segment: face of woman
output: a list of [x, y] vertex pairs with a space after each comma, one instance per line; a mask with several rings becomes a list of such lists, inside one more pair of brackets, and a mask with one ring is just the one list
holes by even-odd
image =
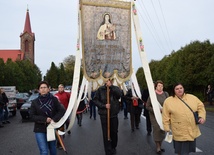
[[158, 83], [156, 87], [156, 90], [160, 92], [163, 91], [163, 84], [159, 83]]
[[177, 85], [174, 90], [176, 96], [181, 97], [182, 97], [184, 93], [184, 89], [182, 85]]
[[108, 14], [106, 15], [105, 16], [105, 21], [109, 21], [109, 17], [110, 18]]
[[49, 91], [49, 89], [46, 84], [41, 84], [39, 88], [39, 93], [42, 95], [44, 95], [48, 93]]

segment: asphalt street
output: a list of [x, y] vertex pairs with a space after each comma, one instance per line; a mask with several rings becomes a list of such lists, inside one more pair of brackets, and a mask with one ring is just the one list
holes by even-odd
[[[27, 121], [22, 121], [19, 111], [15, 117], [10, 117], [11, 124], [6, 124], [4, 128], [0, 128], [0, 155], [39, 155], [39, 151], [36, 143], [33, 131], [33, 122]], [[100, 120], [98, 115], [96, 120], [89, 118], [89, 112], [83, 115], [82, 127], [78, 126], [76, 121], [71, 131], [71, 135], [66, 134], [64, 140], [65, 145], [68, 155], [104, 155], [104, 151], [102, 135]], [[119, 134], [118, 140], [117, 155], [156, 155], [156, 151], [155, 146], [152, 135], [148, 137], [145, 127], [145, 118], [142, 116], [141, 118], [140, 129], [133, 132], [131, 132], [130, 121], [129, 119], [123, 119], [123, 110], [119, 114]], [[200, 127], [202, 134], [197, 140], [197, 151], [196, 155], [214, 155], [214, 145], [213, 141], [214, 137], [214, 113], [207, 113], [207, 121], [204, 125], [200, 125]], [[174, 155], [174, 151], [172, 143], [163, 142], [163, 147], [166, 151], [161, 154], [166, 155]], [[66, 153], [62, 150], [58, 150], [58, 155], [65, 155]], [[195, 153], [190, 153], [192, 155]]]

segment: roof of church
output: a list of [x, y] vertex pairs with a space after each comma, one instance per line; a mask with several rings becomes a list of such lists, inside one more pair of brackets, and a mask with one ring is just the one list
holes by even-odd
[[23, 33], [28, 32], [28, 33], [32, 33], [31, 29], [30, 18], [29, 13], [29, 9], [27, 9], [26, 17], [25, 22], [24, 30]]
[[29, 9], [27, 9], [25, 21], [24, 29], [20, 36], [20, 38], [23, 34], [28, 33], [33, 36], [34, 36], [34, 34], [31, 29], [31, 24], [30, 20]]
[[12, 61], [20, 60], [23, 60], [24, 54], [24, 53], [20, 51], [22, 50], [12, 50], [8, 49], [10, 50], [0, 50], [0, 58], [4, 58], [3, 59], [5, 63], [9, 57], [10, 59], [11, 57]]

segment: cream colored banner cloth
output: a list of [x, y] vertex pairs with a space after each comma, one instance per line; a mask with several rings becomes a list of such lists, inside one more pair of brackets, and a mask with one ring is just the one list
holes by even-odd
[[[81, 59], [80, 44], [79, 40], [80, 36], [80, 32], [81, 26], [79, 20], [81, 15], [79, 10], [78, 17], [78, 30], [77, 47], [75, 60], [74, 73], [73, 79], [72, 86], [71, 94], [68, 107], [64, 115], [60, 120], [61, 121], [56, 122], [52, 122], [48, 125], [47, 130], [47, 139], [48, 141], [52, 141], [52, 140], [56, 139], [54, 134], [53, 133], [56, 128], [58, 128], [64, 124], [67, 119], [70, 115], [73, 108], [76, 102], [79, 87], [80, 71], [81, 63]], [[59, 134], [66, 134], [63, 132], [59, 132]], [[79, 7], [79, 1], [78, 3], [78, 9]], [[72, 117], [71, 119], [73, 119]]]
[[73, 108], [72, 112], [70, 116], [70, 120], [69, 125], [65, 132], [59, 131], [57, 132], [61, 135], [62, 135], [69, 131], [73, 127], [75, 120], [76, 116], [76, 112], [78, 108], [79, 104], [82, 99], [83, 91], [86, 95], [87, 93], [87, 89], [84, 88], [88, 87], [87, 84], [88, 86], [88, 82], [85, 78], [84, 76], [82, 82], [79, 92], [78, 97], [73, 107]]
[[162, 118], [162, 116], [160, 110], [162, 108], [158, 101], [157, 100], [156, 94], [154, 90], [154, 86], [150, 70], [146, 55], [145, 50], [144, 52], [144, 47], [142, 37], [142, 33], [140, 27], [138, 16], [138, 12], [137, 11], [136, 6], [133, 0], [132, 1], [132, 17], [134, 25], [135, 31], [136, 39], [138, 46], [138, 48], [140, 56], [142, 63], [145, 76], [149, 92], [155, 116], [156, 119], [161, 129], [163, 129]]

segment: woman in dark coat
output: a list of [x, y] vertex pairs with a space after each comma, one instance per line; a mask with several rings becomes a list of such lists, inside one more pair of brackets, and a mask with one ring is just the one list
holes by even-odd
[[[83, 113], [86, 109], [85, 99], [82, 99], [79, 104], [76, 114], [77, 120], [77, 124], [80, 126], [82, 126], [82, 123]], [[84, 94], [81, 96], [84, 97]]]
[[39, 93], [39, 97], [32, 101], [31, 108], [31, 112], [30, 112], [32, 119], [35, 123], [34, 126], [34, 130], [36, 139], [40, 152], [41, 155], [46, 155], [50, 152], [51, 155], [57, 155], [56, 144], [56, 140], [52, 141], [47, 141], [47, 127], [51, 122], [55, 122], [59, 121], [62, 116], [63, 116], [65, 112], [65, 108], [63, 107], [61, 103], [59, 103], [58, 99], [52, 95], [49, 91], [50, 91], [48, 82], [42, 81], [41, 81], [38, 86]]
[[143, 109], [138, 106], [134, 106], [133, 103], [133, 99], [139, 100], [137, 101], [140, 102], [140, 98], [136, 97], [133, 97], [132, 92], [132, 91], [130, 88], [127, 93], [124, 97], [125, 100], [127, 104], [127, 110], [130, 114], [131, 128], [131, 129], [133, 133], [135, 128], [138, 129], [139, 129], [140, 118], [142, 110]]

